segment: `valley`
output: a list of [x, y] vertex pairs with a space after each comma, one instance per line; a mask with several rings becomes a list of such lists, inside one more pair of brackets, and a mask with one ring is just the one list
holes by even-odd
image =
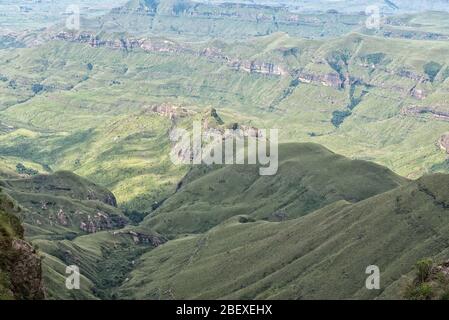
[[[283, 1], [281, 5], [240, 1], [133, 0], [81, 3], [80, 30], [69, 30], [64, 24], [65, 0], [50, 10], [50, 3], [34, 4], [27, 14], [41, 19], [26, 19], [23, 12], [0, 20], [0, 126], [0, 256], [0, 299], [383, 299], [405, 298], [415, 275], [414, 265], [428, 257], [443, 267], [448, 258], [447, 222], [449, 175], [449, 69], [446, 1], [437, 1], [424, 10], [413, 0], [406, 9], [404, 1], [381, 1], [382, 28], [368, 29], [364, 4]], [[179, 130], [192, 131], [194, 122], [210, 133], [240, 128], [246, 137], [259, 135], [262, 129], [279, 129], [279, 168], [274, 176], [259, 176], [260, 165], [197, 165], [172, 163], [171, 152], [177, 147], [175, 133]], [[382, 275], [382, 290], [367, 290], [364, 286], [366, 266], [378, 265]], [[81, 271], [81, 290], [69, 290], [65, 287], [66, 267], [77, 264]], [[13, 257], [23, 260], [33, 276], [26, 285], [15, 278]], [[185, 161], [191, 156], [182, 149], [176, 156]], [[443, 285], [433, 296], [446, 294]], [[9, 1], [0, 4], [12, 10]]]

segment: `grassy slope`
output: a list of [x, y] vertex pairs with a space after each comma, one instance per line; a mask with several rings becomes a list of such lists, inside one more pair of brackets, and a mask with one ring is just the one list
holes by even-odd
[[[66, 240], [70, 245], [60, 246], [58, 239], [71, 239], [87, 234], [79, 225], [93, 220], [99, 231], [103, 228], [109, 229], [125, 225], [127, 221], [120, 210], [115, 207], [116, 203], [115, 197], [110, 191], [72, 173], [68, 172], [58, 172], [51, 175], [40, 175], [28, 178], [19, 178], [0, 181], [2, 188], [18, 202], [24, 208], [17, 214], [23, 222], [27, 237], [38, 247], [43, 258], [42, 263], [43, 279], [46, 291], [46, 297], [50, 299], [96, 299], [94, 288], [93, 277], [82, 268], [81, 290], [67, 290], [65, 286], [66, 276], [66, 266], [74, 264], [79, 265], [79, 261], [87, 261], [89, 256], [86, 252], [82, 257], [78, 256], [76, 261], [70, 254], [71, 243]], [[89, 260], [94, 267], [98, 264], [99, 259]], [[98, 216], [99, 212], [110, 222], [103, 220]], [[63, 217], [61, 220], [61, 212], [63, 212]]]
[[[446, 55], [447, 43], [439, 41], [394, 40], [355, 34], [327, 41], [301, 40], [279, 33], [233, 44], [221, 41], [181, 44], [199, 52], [206, 47], [219, 48], [224, 55], [250, 61], [274, 62], [294, 73], [298, 70], [319, 75], [336, 72], [326, 61], [332, 56], [344, 53], [349, 57], [348, 70], [351, 76], [376, 86], [354, 85], [355, 96], [367, 91], [360, 102], [337, 129], [331, 123], [333, 112], [346, 110], [350, 100], [350, 90], [303, 83], [292, 87], [293, 76], [277, 77], [232, 71], [221, 59], [214, 60], [185, 53], [145, 53], [139, 50], [128, 52], [53, 41], [44, 47], [0, 52], [3, 73], [9, 80], [0, 84], [2, 122], [15, 128], [0, 134], [2, 161], [12, 170], [19, 161], [42, 172], [52, 170], [71, 170], [109, 188], [115, 193], [121, 206], [147, 212], [152, 204], [172, 194], [175, 185], [185, 172], [185, 168], [172, 166], [168, 158], [170, 147], [167, 133], [172, 124], [167, 118], [142, 112], [142, 107], [163, 102], [183, 105], [193, 110], [215, 107], [232, 119], [265, 128], [279, 127], [282, 141], [313, 141], [352, 158], [371, 160], [387, 166], [402, 175], [414, 178], [426, 173], [437, 171], [448, 172], [444, 154], [435, 144], [442, 134], [449, 131], [449, 123], [425, 117], [402, 116], [401, 109], [411, 105], [434, 105], [444, 109], [448, 81], [444, 76], [448, 63]], [[422, 84], [427, 94], [427, 99], [418, 101], [407, 93], [416, 85], [416, 81], [395, 75], [404, 70], [425, 78], [424, 67], [429, 61], [429, 56], [443, 67], [433, 83]], [[369, 56], [383, 53], [382, 58], [374, 68], [365, 65]], [[30, 86], [41, 82], [46, 90], [34, 96]], [[13, 80], [18, 84], [15, 89], [9, 84]], [[87, 67], [90, 62], [93, 66], [92, 71]]]
[[[22, 210], [15, 213], [23, 222], [27, 236], [39, 250], [42, 257], [43, 278], [48, 299], [86, 299], [113, 298], [113, 289], [125, 280], [125, 275], [134, 268], [132, 261], [142, 253], [152, 249], [152, 244], [136, 240], [126, 227], [116, 234], [117, 229], [125, 227], [128, 221], [116, 206], [115, 197], [110, 191], [70, 172], [57, 172], [50, 175], [39, 175], [32, 177], [0, 180], [0, 186], [22, 206]], [[66, 277], [66, 266], [77, 265], [81, 273], [81, 290], [67, 290], [65, 285]], [[95, 233], [89, 234], [80, 228], [81, 223], [88, 223], [92, 220], [96, 228]], [[64, 212], [64, 219], [60, 218], [60, 211]], [[9, 229], [3, 229], [11, 237]], [[2, 216], [2, 228], [5, 221]], [[22, 234], [24, 229], [19, 224]], [[0, 253], [4, 253], [3, 248]]]
[[[416, 261], [424, 257], [447, 258], [449, 220], [447, 206], [449, 179], [447, 175], [433, 175], [414, 181], [390, 191], [353, 204], [343, 201], [336, 202], [305, 216], [285, 222], [267, 222], [261, 221], [244, 223], [235, 216], [204, 234], [188, 236], [171, 241], [143, 256], [127, 283], [122, 286], [120, 293], [121, 298], [256, 298], [260, 299], [273, 298], [303, 299], [324, 298], [385, 298], [400, 297], [403, 286], [401, 277], [411, 271]], [[381, 272], [381, 291], [370, 291], [365, 289], [365, 268], [371, 264], [379, 265]]]
[[116, 201], [114, 196], [110, 191], [72, 173], [68, 172], [58, 172], [52, 175], [40, 175], [28, 178], [1, 180], [0, 184], [24, 209], [20, 215], [30, 239], [41, 238], [57, 239], [62, 238], [72, 238], [86, 233], [81, 228], [81, 224], [92, 221], [98, 230], [117, 227], [127, 224], [127, 219], [120, 210], [116, 208]]
[[[278, 176], [260, 178], [256, 167], [232, 166], [221, 168], [196, 168], [186, 176], [180, 189], [138, 227], [127, 227], [124, 231], [137, 231], [151, 234], [155, 230], [175, 238], [155, 249], [150, 245], [136, 243], [129, 234], [106, 231], [78, 237], [72, 240], [50, 240], [37, 236], [33, 242], [44, 252], [43, 268], [48, 297], [54, 299], [139, 298], [352, 298], [397, 297], [402, 286], [401, 275], [407, 274], [418, 259], [429, 256], [441, 260], [446, 257], [445, 220], [448, 178], [444, 175], [426, 177], [414, 182], [408, 181], [377, 165], [363, 161], [351, 161], [315, 144], [285, 144], [280, 147], [281, 160]], [[83, 186], [72, 174], [63, 173], [55, 176], [39, 177], [40, 184], [32, 183], [28, 180], [7, 180], [9, 188], [14, 181], [17, 190], [40, 189], [43, 197], [59, 192], [82, 198], [85, 187], [76, 192], [67, 190], [69, 185]], [[382, 271], [382, 291], [374, 293], [364, 290], [364, 268], [371, 264], [379, 265]], [[82, 273], [82, 291], [68, 291], [65, 287], [65, 267], [72, 264], [80, 266]], [[56, 182], [65, 188], [48, 188]], [[173, 223], [185, 220], [185, 224]], [[282, 215], [272, 216], [275, 211]]]
[[[125, 281], [128, 273], [134, 268], [134, 261], [144, 252], [151, 250], [152, 246], [141, 244], [136, 244], [131, 237], [125, 234], [116, 234], [111, 231], [105, 231], [78, 237], [72, 240], [51, 241], [47, 240], [35, 240], [34, 243], [42, 250], [44, 258], [43, 263], [43, 271], [48, 299], [115, 299], [115, 288]], [[80, 268], [81, 278], [80, 290], [67, 290], [65, 286], [66, 275], [65, 270], [68, 265], [76, 265]]]
[[[447, 43], [439, 41], [392, 40], [355, 34], [329, 41], [299, 40], [278, 33], [235, 44], [216, 41], [191, 44], [194, 52], [216, 45], [227, 55], [247, 60], [274, 62], [294, 72], [300, 70], [321, 75], [335, 71], [328, 62], [329, 58], [343, 55], [348, 57], [348, 73], [378, 88], [355, 85], [356, 95], [363, 90], [369, 91], [338, 129], [331, 124], [332, 112], [347, 109], [352, 91], [302, 83], [292, 88], [293, 76], [277, 77], [231, 71], [224, 62], [188, 54], [149, 53], [90, 48], [82, 45], [53, 42], [36, 49], [2, 50], [0, 56], [3, 80], [0, 84], [0, 106], [2, 121], [0, 125], [0, 161], [6, 168], [0, 175], [14, 178], [14, 167], [19, 161], [42, 172], [64, 169], [73, 171], [113, 190], [122, 206], [146, 211], [155, 200], [163, 199], [171, 194], [186, 168], [172, 166], [167, 158], [170, 145], [167, 133], [173, 124], [165, 118], [144, 113], [142, 106], [164, 102], [183, 104], [197, 110], [214, 106], [222, 113], [260, 127], [280, 127], [282, 141], [315, 141], [352, 158], [368, 159], [386, 165], [401, 174], [416, 177], [430, 171], [448, 171], [445, 155], [434, 144], [442, 133], [449, 131], [449, 123], [425, 117], [419, 118], [404, 116], [400, 113], [402, 107], [410, 105], [436, 105], [444, 110], [447, 99]], [[189, 232], [206, 232], [204, 237], [218, 230], [234, 232], [227, 224], [245, 228], [264, 226], [262, 232], [255, 231], [256, 242], [277, 225], [287, 228], [288, 222], [272, 222], [286, 217], [295, 223], [312, 218], [302, 216], [324, 206], [330, 206], [310, 214], [319, 220], [323, 215], [340, 214], [358, 207], [345, 201], [358, 201], [405, 182], [384, 169], [362, 162], [351, 163], [363, 172], [357, 172], [361, 186], [348, 183], [354, 176], [342, 177], [350, 169], [340, 163], [328, 171], [307, 166], [320, 163], [316, 159], [300, 160], [283, 152], [287, 160], [281, 166], [281, 175], [273, 179], [255, 178], [255, 168], [218, 169], [189, 183], [140, 225], [140, 230], [156, 229], [172, 236]], [[87, 290], [74, 297], [93, 297], [93, 287], [103, 288], [102, 280], [110, 281], [111, 277], [98, 275], [98, 267], [127, 256], [127, 247], [116, 256], [103, 252], [115, 247], [115, 241], [108, 232], [68, 240], [48, 241], [55, 234], [72, 237], [79, 234], [78, 228], [62, 228], [49, 220], [44, 228], [37, 227], [36, 214], [26, 212], [31, 222], [28, 226], [43, 247], [55, 254], [44, 261], [52, 284], [52, 297], [73, 297], [61, 287], [64, 268], [74, 257], [85, 261]], [[142, 277], [150, 268], [155, 268], [167, 258], [163, 248], [161, 260], [149, 252], [135, 271], [131, 282], [123, 286], [122, 296], [132, 296], [131, 287], [143, 287], [142, 294], [153, 297], [171, 297], [174, 291], [150, 277], [149, 284]], [[101, 210], [116, 212], [114, 208], [69, 197], [21, 190], [14, 195], [38, 212], [39, 202], [49, 199], [58, 205], [50, 211], [54, 215], [60, 206], [94, 212]], [[202, 267], [194, 265], [196, 252], [200, 252], [205, 241], [202, 234], [171, 241], [166, 246], [178, 250], [162, 278], [178, 274], [187, 258], [187, 271], [192, 264], [193, 274]], [[305, 283], [306, 293], [290, 288], [261, 290], [257, 276], [250, 275], [257, 285], [241, 292], [235, 288], [244, 281], [222, 290], [221, 283], [206, 293], [212, 296], [295, 296], [313, 296], [315, 287]], [[417, 82], [394, 74], [405, 69], [421, 77], [430, 57], [441, 65], [442, 69], [433, 82], [418, 85], [427, 92], [428, 97], [421, 101], [408, 95]], [[175, 296], [188, 296], [188, 288], [180, 272], [180, 278], [174, 278]], [[246, 246], [243, 237], [227, 238], [233, 251]], [[371, 54], [385, 54], [376, 66], [362, 66]], [[168, 23], [185, 23], [184, 17], [157, 22], [156, 28], [166, 29]], [[426, 246], [422, 251], [413, 251], [410, 256], [433, 255], [438, 251]], [[125, 266], [111, 286], [117, 286], [131, 267]], [[32, 84], [44, 84], [45, 90], [37, 95], [32, 92]], [[362, 170], [378, 172], [387, 180], [371, 178]], [[421, 196], [423, 211], [435, 209]], [[342, 230], [342, 225], [323, 223], [326, 228]], [[281, 265], [295, 257], [287, 254], [279, 259]], [[67, 257], [56, 255], [67, 248], [72, 254]], [[244, 219], [227, 220], [234, 215], [246, 215]], [[302, 230], [322, 230], [307, 224]], [[243, 30], [245, 35], [259, 31], [249, 28]], [[297, 165], [308, 167], [307, 173], [296, 169]], [[322, 160], [342, 158], [328, 154]], [[260, 246], [254, 245], [257, 262]], [[430, 233], [416, 233], [425, 240]], [[360, 295], [347, 288], [347, 295]], [[271, 268], [262, 271], [270, 275]]]
[[[145, 219], [140, 227], [149, 228], [164, 234], [194, 233], [203, 232], [231, 217], [241, 214], [254, 218], [274, 221], [299, 217], [334, 202], [341, 200], [356, 202], [404, 184], [406, 180], [396, 175], [385, 168], [365, 161], [353, 161], [335, 154], [323, 147], [313, 144], [281, 144], [279, 148], [279, 172], [273, 176], [260, 176], [257, 165], [243, 165], [227, 166], [210, 171], [205, 167], [194, 168], [187, 178], [186, 184], [171, 197], [157, 210]], [[200, 176], [195, 179], [189, 176], [197, 176], [199, 171]], [[201, 175], [202, 171], [207, 172]]]
[[[275, 221], [296, 218], [332, 203], [345, 200], [355, 202], [404, 184], [406, 180], [377, 165], [362, 161], [352, 161], [339, 156], [320, 146], [312, 144], [287, 144], [280, 147], [281, 159], [279, 173], [273, 177], [260, 177], [256, 166], [233, 166], [217, 168], [195, 168], [183, 180], [184, 186], [163, 204], [156, 213], [137, 226], [129, 226], [119, 232], [105, 231], [83, 236], [75, 227], [69, 229], [72, 236], [67, 239], [47, 235], [58, 230], [57, 223], [51, 226], [27, 224], [31, 229], [34, 244], [44, 253], [43, 268], [48, 297], [52, 299], [87, 299], [120, 297], [119, 287], [128, 282], [128, 274], [139, 269], [139, 257], [143, 254], [150, 254], [154, 249], [154, 245], [138, 242], [127, 232], [134, 231], [159, 237], [155, 231], [164, 236], [180, 237], [187, 232], [206, 232], [234, 216], [245, 215], [244, 221]], [[85, 197], [95, 195], [99, 199], [104, 199], [109, 192], [72, 174], [64, 172], [48, 176], [39, 176], [29, 179], [7, 180], [1, 183], [9, 188], [9, 192], [23, 202], [26, 207], [33, 203], [31, 196], [20, 197], [20, 193], [31, 190], [43, 200], [48, 201], [61, 197], [72, 201], [74, 209], [81, 210], [92, 202], [85, 202]], [[82, 291], [70, 291], [65, 289], [65, 267], [72, 264], [79, 265], [82, 275]], [[280, 216], [273, 215], [276, 210]], [[177, 243], [180, 239], [169, 241]], [[269, 222], [276, 226], [278, 222]]]

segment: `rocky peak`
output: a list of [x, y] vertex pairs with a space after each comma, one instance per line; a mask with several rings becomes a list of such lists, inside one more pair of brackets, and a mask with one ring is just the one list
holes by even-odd
[[168, 103], [164, 103], [162, 104], [145, 107], [146, 112], [153, 113], [157, 114], [161, 116], [166, 117], [172, 120], [175, 120], [179, 118], [184, 118], [192, 114], [193, 114], [193, 112], [181, 106], [173, 105]]
[[444, 133], [438, 140], [437, 145], [448, 154], [449, 154], [449, 133]]

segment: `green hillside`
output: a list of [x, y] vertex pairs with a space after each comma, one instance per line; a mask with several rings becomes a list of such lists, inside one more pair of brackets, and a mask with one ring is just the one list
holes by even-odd
[[[140, 0], [76, 1], [80, 6], [80, 30], [73, 30], [65, 21], [71, 14], [64, 11], [69, 2], [7, 1], [0, 4], [0, 121], [0, 299], [391, 299], [436, 299], [449, 297], [448, 223], [449, 193], [449, 33], [447, 0], [426, 2], [398, 0], [377, 2], [381, 12], [379, 28], [368, 29], [370, 1], [242, 1]], [[198, 122], [205, 135], [240, 128], [246, 136], [265, 136], [261, 130], [279, 129], [279, 161], [276, 175], [261, 177], [258, 165], [177, 165], [171, 156], [187, 161], [191, 156], [186, 149], [179, 149], [178, 129], [192, 131]], [[381, 269], [381, 290], [365, 290], [365, 268], [373, 264]], [[66, 267], [77, 264], [81, 271], [81, 290], [66, 290]]]
[[315, 144], [284, 144], [279, 146], [279, 169], [275, 176], [260, 176], [258, 165], [239, 165], [227, 166], [213, 170], [203, 167], [194, 167], [181, 184], [180, 189], [163, 203], [160, 207], [144, 220], [140, 227], [152, 229], [160, 233], [167, 234], [197, 233], [206, 231], [233, 216], [244, 215], [251, 220], [281, 221], [297, 218], [329, 204], [343, 200], [350, 202], [356, 202], [397, 187], [407, 181], [385, 168], [365, 161], [352, 161]]
[[[36, 228], [27, 222], [27, 211], [34, 210], [30, 196], [20, 197], [27, 192], [48, 200], [66, 198], [76, 210], [83, 210], [83, 206], [95, 206], [113, 199], [110, 192], [70, 173], [63, 172], [53, 175], [2, 181], [6, 190], [24, 206], [21, 216], [25, 217], [25, 227], [42, 255], [43, 279], [48, 299], [102, 299], [123, 298], [142, 299], [243, 298], [247, 299], [288, 298], [310, 299], [323, 298], [400, 298], [412, 277], [414, 263], [429, 256], [440, 262], [447, 258], [445, 231], [449, 180], [447, 175], [430, 175], [415, 181], [409, 181], [378, 165], [366, 161], [350, 160], [316, 144], [282, 144], [279, 149], [280, 159], [278, 175], [260, 177], [256, 166], [244, 165], [193, 167], [179, 184], [177, 191], [138, 225], [115, 225], [109, 229], [90, 234], [76, 229], [76, 225], [67, 227], [72, 233], [63, 237], [49, 236], [49, 230], [58, 230], [56, 224]], [[382, 277], [382, 290], [373, 292], [364, 289], [364, 268], [373, 264], [380, 266]], [[80, 266], [82, 290], [69, 291], [65, 287], [65, 267], [73, 264]], [[41, 220], [46, 211], [37, 213]]]
[[[153, 232], [137, 233], [127, 227], [129, 220], [117, 206], [115, 198], [110, 191], [70, 172], [58, 172], [50, 175], [37, 175], [32, 177], [0, 180], [0, 186], [3, 191], [1, 204], [12, 213], [4, 213], [4, 236], [22, 238], [24, 234], [37, 247], [42, 260], [42, 276], [39, 263], [39, 277], [42, 277], [47, 299], [93, 299], [113, 297], [113, 288], [124, 281], [126, 275], [133, 267], [132, 260], [137, 258], [140, 254], [166, 241], [164, 237]], [[66, 267], [72, 265], [78, 265], [82, 271], [81, 290], [67, 290], [65, 285]], [[7, 254], [9, 249], [1, 248], [0, 253]], [[10, 210], [18, 206], [13, 203], [20, 203], [20, 209]], [[16, 230], [5, 223], [9, 220]]]
[[[448, 258], [448, 240], [447, 236], [449, 225], [447, 204], [449, 180], [448, 175], [431, 175], [384, 193], [353, 204], [343, 200], [338, 201], [305, 216], [282, 222], [255, 221], [238, 217], [231, 218], [203, 234], [186, 236], [169, 242], [142, 256], [137, 268], [131, 273], [130, 280], [123, 284], [119, 292], [122, 298], [145, 299], [191, 299], [198, 298], [217, 299], [345, 299], [400, 298], [407, 281], [402, 277], [413, 270], [415, 262], [425, 257], [434, 257], [442, 261]], [[381, 273], [381, 291], [365, 289], [366, 267], [373, 264], [379, 266]]]
[[425, 41], [388, 39], [354, 33], [327, 41], [299, 39], [280, 33], [237, 42], [226, 41], [186, 42], [157, 37], [151, 38], [152, 48], [116, 49], [106, 46], [93, 47], [76, 41], [53, 41], [41, 47], [14, 50], [15, 55], [9, 59], [10, 51], [0, 51], [0, 63], [5, 81], [0, 82], [0, 112], [5, 130], [0, 132], [0, 162], [13, 171], [19, 162], [42, 173], [63, 170], [69, 170], [109, 188], [116, 196], [120, 207], [146, 214], [152, 211], [151, 206], [173, 193], [177, 183], [186, 172], [186, 168], [173, 166], [168, 157], [172, 146], [169, 136], [172, 128], [194, 118], [172, 119], [151, 110], [155, 106], [182, 107], [193, 113], [214, 107], [228, 124], [236, 122], [261, 128], [279, 128], [282, 142], [316, 142], [350, 158], [374, 161], [406, 177], [415, 178], [430, 172], [448, 172], [446, 153], [437, 143], [449, 130], [446, 114], [448, 60], [445, 54], [448, 44], [443, 41]]
[[39, 175], [29, 178], [10, 179], [0, 181], [0, 186], [24, 208], [19, 215], [23, 221], [29, 239], [38, 238], [58, 239], [63, 238], [73, 238], [78, 235], [122, 227], [129, 221], [117, 207], [116, 200], [111, 192], [69, 172], [59, 172], [52, 175]]

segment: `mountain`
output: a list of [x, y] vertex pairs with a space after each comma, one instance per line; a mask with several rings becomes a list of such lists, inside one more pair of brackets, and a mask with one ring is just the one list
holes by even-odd
[[[82, 1], [80, 30], [71, 30], [63, 21], [70, 16], [57, 11], [68, 1], [52, 5], [44, 1], [15, 7], [9, 2], [1, 5], [0, 62], [0, 299], [194, 299], [269, 299], [338, 299], [443, 298], [449, 296], [447, 232], [449, 153], [449, 43], [447, 1], [268, 1], [111, 0], [101, 4]], [[275, 176], [260, 176], [259, 165], [177, 165], [171, 156], [187, 161], [190, 156], [177, 140], [179, 131], [191, 132], [197, 122], [206, 134], [241, 128], [245, 137], [258, 136], [264, 130], [279, 129], [279, 161]], [[366, 266], [377, 265], [381, 272], [381, 291], [365, 290]], [[73, 265], [81, 269], [81, 290], [66, 289], [66, 267]], [[366, 25], [371, 4], [380, 7], [380, 28], [370, 29]]]
[[150, 35], [170, 35], [174, 37], [183, 37], [187, 36], [199, 40], [219, 37], [231, 39], [265, 35], [281, 31], [299, 36], [314, 37], [334, 36], [343, 34], [355, 29], [366, 19], [365, 14], [336, 14], [330, 15], [324, 12], [309, 14], [303, 14], [291, 11], [286, 7], [253, 3], [214, 3], [202, 1], [174, 0], [132, 0], [122, 6], [113, 9], [107, 14], [103, 16], [84, 20], [82, 24], [83, 31], [92, 31], [96, 29], [96, 33], [125, 33], [137, 36]]
[[279, 145], [279, 166], [277, 174], [273, 176], [260, 176], [258, 165], [242, 165], [226, 166], [216, 169], [209, 169], [205, 167], [194, 167], [181, 182], [176, 193], [170, 197], [141, 223], [140, 228], [149, 228], [159, 233], [173, 235], [204, 232], [226, 220], [234, 216], [243, 215], [251, 220], [282, 221], [300, 217], [332, 203], [340, 201], [357, 202], [394, 188], [406, 182], [403, 178], [380, 166], [364, 161], [352, 161], [336, 154], [318, 145], [312, 144], [291, 144]]
[[[35, 259], [36, 270], [24, 279], [30, 281], [37, 277], [43, 284], [40, 292], [33, 292], [37, 296], [45, 291], [45, 297], [49, 299], [94, 299], [111, 297], [107, 290], [112, 286], [124, 280], [123, 275], [131, 270], [132, 262], [140, 253], [165, 241], [162, 236], [152, 233], [137, 233], [124, 227], [129, 227], [129, 220], [117, 206], [115, 197], [110, 191], [70, 172], [55, 172], [57, 173], [27, 177], [20, 176], [13, 179], [0, 180], [2, 191], [2, 204], [10, 213], [2, 212], [3, 216], [2, 235], [17, 239], [1, 242], [6, 244], [12, 241], [11, 246], [19, 246], [20, 250], [33, 250], [23, 253], [31, 262], [26, 261], [22, 264], [32, 263]], [[70, 291], [65, 288], [66, 266], [79, 265], [82, 271], [81, 284], [82, 289]], [[12, 249], [1, 247], [0, 253], [7, 255], [4, 261], [9, 263], [13, 261], [9, 256], [15, 253]], [[30, 292], [23, 296], [15, 295], [20, 299], [28, 299], [33, 297]], [[19, 276], [27, 270], [14, 269], [15, 275]], [[21, 240], [24, 235], [32, 242], [33, 246]], [[11, 271], [9, 265], [0, 265], [1, 269]], [[28, 284], [30, 290], [35, 287], [34, 283]], [[12, 226], [5, 223], [9, 221]]]
[[[19, 231], [38, 248], [30, 257], [35, 256], [39, 264], [39, 276], [42, 280], [46, 298], [52, 299], [56, 294], [60, 298], [96, 299], [90, 290], [94, 286], [83, 277], [81, 281], [84, 288], [79, 291], [69, 291], [65, 289], [66, 267], [75, 263], [75, 261], [65, 264], [61, 260], [62, 256], [68, 259], [68, 252], [67, 248], [54, 249], [60, 241], [64, 242], [64, 239], [74, 239], [87, 234], [97, 233], [103, 230], [110, 230], [123, 228], [129, 221], [120, 210], [116, 208], [116, 199], [110, 191], [72, 173], [68, 172], [57, 172], [51, 175], [38, 175], [30, 177], [17, 177], [13, 179], [0, 180], [0, 188], [20, 205], [20, 211], [15, 211], [14, 216], [20, 218]], [[54, 287], [62, 289], [56, 293]], [[87, 259], [86, 255], [81, 259]]]
[[[432, 175], [410, 182], [391, 190], [354, 203], [340, 200], [293, 220], [277, 222], [269, 222], [252, 218], [242, 214], [228, 219], [203, 234], [187, 235], [171, 241], [142, 256], [136, 269], [132, 271], [127, 282], [122, 285], [119, 291], [120, 298], [143, 299], [366, 299], [379, 298], [383, 299], [400, 298], [412, 277], [414, 265], [421, 258], [432, 257], [445, 262], [448, 257], [448, 193], [449, 179], [448, 175]], [[366, 290], [365, 285], [365, 269], [371, 265], [377, 265], [381, 271], [381, 290]], [[197, 212], [194, 205], [186, 206], [185, 212]], [[196, 220], [193, 214], [190, 220]]]
[[91, 233], [107, 229], [119, 228], [127, 224], [127, 218], [117, 208], [115, 196], [107, 190], [69, 172], [58, 172], [52, 175], [39, 175], [29, 178], [8, 179], [0, 181], [0, 186], [12, 197], [19, 202], [23, 209], [20, 215], [26, 229], [28, 238], [43, 237], [52, 239], [61, 238], [72, 238], [84, 233]]
[[[162, 37], [148, 38], [135, 47], [131, 45], [136, 38], [112, 39], [104, 38], [93, 44], [78, 38], [59, 38], [39, 48], [18, 49], [12, 58], [3, 53], [0, 111], [2, 120], [0, 139], [1, 163], [10, 171], [15, 171], [18, 163], [43, 173], [68, 169], [109, 189], [116, 195], [119, 206], [144, 216], [153, 210], [151, 206], [172, 194], [187, 168], [173, 165], [169, 158], [171, 148], [170, 133], [173, 128], [194, 120], [194, 114], [214, 107], [227, 124], [237, 123], [258, 128], [280, 128], [280, 142], [312, 142], [321, 144], [347, 157], [373, 161], [409, 178], [416, 178], [428, 172], [449, 172], [446, 159], [447, 149], [444, 138], [449, 131], [447, 106], [448, 62], [444, 53], [448, 48], [446, 41], [383, 38], [356, 33], [326, 41], [298, 39], [281, 33], [233, 43], [215, 40], [202, 43], [170, 40]], [[170, 112], [161, 112], [164, 108], [180, 114], [171, 119]]]
[[[176, 191], [138, 225], [124, 223], [94, 230], [80, 230], [75, 223], [67, 225], [62, 219], [55, 219], [52, 224], [39, 226], [27, 217], [32, 212], [43, 220], [48, 213], [33, 197], [60, 205], [69, 203], [71, 209], [62, 208], [68, 221], [75, 221], [76, 210], [114, 208], [114, 196], [103, 188], [67, 172], [1, 181], [2, 188], [16, 199], [23, 208], [13, 214], [23, 217], [25, 229], [42, 256], [42, 273], [47, 299], [95, 299], [130, 298], [135, 299], [252, 298], [393, 298], [402, 297], [416, 262], [428, 256], [442, 262], [447, 256], [445, 232], [449, 225], [446, 217], [449, 180], [447, 175], [431, 175], [411, 182], [378, 165], [364, 161], [346, 159], [317, 144], [289, 144], [279, 146], [280, 162], [277, 176], [260, 177], [257, 166], [243, 165], [193, 167], [180, 182]], [[364, 289], [365, 268], [373, 263], [382, 269], [382, 290], [374, 292]], [[67, 291], [65, 287], [65, 267], [74, 264], [80, 266], [82, 290]], [[59, 229], [71, 231], [57, 236]], [[225, 267], [230, 272], [217, 272]]]

